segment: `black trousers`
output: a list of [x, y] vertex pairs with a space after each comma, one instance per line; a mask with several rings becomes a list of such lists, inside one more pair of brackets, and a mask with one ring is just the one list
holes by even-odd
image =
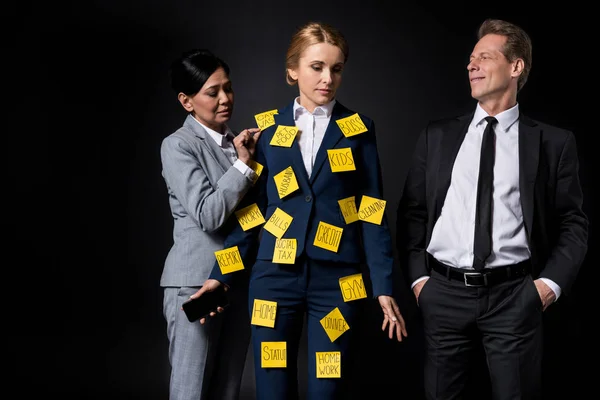
[[528, 400], [541, 398], [541, 376], [543, 345], [542, 330], [542, 302], [530, 275], [507, 281], [488, 287], [467, 287], [464, 282], [450, 279], [433, 270], [431, 277], [424, 285], [418, 300], [423, 319], [423, 324], [426, 343], [424, 381], [427, 400], [463, 399], [473, 349], [481, 344], [484, 350], [489, 371], [493, 400]]

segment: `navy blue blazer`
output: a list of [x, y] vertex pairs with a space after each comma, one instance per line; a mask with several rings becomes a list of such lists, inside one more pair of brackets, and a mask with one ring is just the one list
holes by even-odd
[[[392, 272], [394, 264], [391, 237], [385, 212], [380, 225], [360, 220], [346, 224], [338, 201], [355, 195], [357, 210], [363, 195], [383, 200], [382, 177], [377, 147], [374, 122], [365, 115], [359, 114], [368, 131], [346, 138], [335, 121], [357, 113], [336, 102], [321, 145], [316, 156], [311, 177], [307, 174], [297, 140], [289, 147], [269, 145], [278, 126], [295, 126], [292, 101], [275, 115], [275, 124], [264, 130], [257, 144], [255, 159], [264, 168], [256, 184], [246, 196], [241, 207], [256, 202], [267, 222], [277, 208], [292, 216], [293, 220], [281, 238], [297, 238], [296, 258], [305, 253], [310, 259], [346, 263], [362, 263], [367, 265], [374, 298], [380, 295], [392, 295]], [[245, 268], [250, 269], [256, 258], [272, 261], [276, 237], [264, 229], [264, 224], [244, 232], [239, 223], [225, 240], [224, 248], [238, 246]], [[337, 253], [313, 245], [320, 221], [343, 229]], [[327, 150], [350, 148], [356, 167], [354, 171], [332, 172]], [[300, 188], [280, 199], [274, 176], [291, 166]], [[216, 261], [210, 277], [230, 285], [236, 272], [222, 274]]]

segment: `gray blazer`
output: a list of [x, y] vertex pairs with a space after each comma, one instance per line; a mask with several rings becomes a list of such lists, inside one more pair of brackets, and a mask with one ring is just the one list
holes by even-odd
[[162, 171], [167, 187], [171, 212], [174, 220], [173, 235], [173, 244], [166, 259], [160, 283], [163, 287], [201, 286], [208, 277], [215, 262], [215, 251], [223, 249], [223, 243], [227, 232], [224, 226], [240, 201], [253, 184], [252, 180], [234, 167], [228, 158], [200, 124], [188, 115], [182, 127], [162, 141], [161, 148]]

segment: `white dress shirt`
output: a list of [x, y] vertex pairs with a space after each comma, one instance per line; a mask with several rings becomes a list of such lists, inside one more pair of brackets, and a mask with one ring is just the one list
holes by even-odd
[[[477, 188], [481, 148], [484, 130], [487, 124], [484, 118], [489, 115], [478, 105], [458, 153], [452, 170], [451, 181], [440, 215], [434, 227], [427, 252], [440, 262], [446, 265], [463, 269], [473, 269], [473, 254]], [[498, 122], [495, 128], [496, 146], [494, 173], [492, 228], [492, 251], [485, 264], [485, 268], [491, 268], [516, 264], [530, 258], [520, 199], [519, 178], [519, 104], [494, 116]], [[542, 278], [555, 293], [557, 300], [562, 290], [557, 284], [546, 278]], [[413, 285], [426, 277], [416, 279]]]
[[333, 108], [336, 102], [335, 99], [328, 103], [322, 106], [317, 106], [311, 114], [305, 107], [299, 105], [299, 97], [296, 97], [293, 108], [295, 123], [299, 131], [297, 138], [303, 160], [308, 175], [310, 178], [316, 155], [323, 140], [326, 129], [330, 121]]

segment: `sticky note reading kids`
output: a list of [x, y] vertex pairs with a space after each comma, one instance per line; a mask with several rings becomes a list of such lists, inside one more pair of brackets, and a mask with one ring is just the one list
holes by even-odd
[[291, 147], [292, 144], [298, 132], [298, 128], [294, 126], [287, 126], [279, 125], [276, 130], [271, 140], [270, 145], [284, 147]]
[[297, 240], [294, 238], [289, 238], [287, 239], [276, 239], [273, 257], [272, 262], [275, 263], [294, 264], [296, 258]]
[[386, 200], [383, 200], [363, 195], [361, 201], [358, 212], [359, 219], [363, 221], [368, 222], [375, 224], [380, 225], [383, 217], [386, 204]]
[[244, 231], [260, 225], [266, 221], [256, 203], [250, 205], [235, 212], [237, 219], [241, 226]]
[[333, 172], [340, 172], [356, 170], [351, 148], [343, 148], [339, 149], [327, 149], [330, 166]]
[[273, 328], [275, 323], [276, 314], [277, 308], [277, 303], [273, 301], [269, 301], [265, 300], [255, 299], [253, 305], [253, 309], [252, 313], [251, 324], [263, 326]]
[[271, 110], [257, 114], [254, 117], [257, 124], [257, 127], [263, 130], [268, 127], [274, 125], [275, 123], [274, 115], [278, 113], [278, 109], [273, 109], [275, 110]]
[[281, 238], [290, 225], [293, 219], [293, 217], [282, 210], [277, 208], [271, 216], [264, 226], [265, 231], [266, 230], [278, 238]]
[[291, 166], [285, 169], [273, 177], [278, 191], [279, 197], [282, 198], [299, 189], [298, 183], [293, 170]]
[[232, 247], [217, 251], [214, 253], [218, 262], [222, 275], [233, 272], [244, 269], [244, 266], [237, 245]]
[[356, 206], [355, 195], [341, 200], [337, 200], [339, 205], [346, 224], [349, 224], [358, 220], [358, 215]]
[[328, 314], [320, 320], [320, 322], [330, 339], [332, 343], [333, 342], [346, 331], [350, 329], [344, 318], [341, 313], [338, 307], [337, 307]]
[[261, 368], [286, 368], [287, 365], [286, 360], [287, 359], [286, 348], [287, 343], [284, 341], [280, 342], [261, 342]]
[[316, 235], [313, 243], [315, 246], [323, 248], [330, 251], [337, 252], [341, 239], [343, 229], [327, 223], [320, 221], [318, 226]]
[[342, 132], [346, 137], [350, 137], [368, 131], [365, 125], [357, 113], [352, 116], [336, 120], [337, 125], [338, 125]]
[[316, 378], [341, 378], [341, 352], [337, 351], [331, 352], [316, 352]]
[[367, 297], [367, 295], [362, 275], [361, 273], [339, 278], [339, 283], [344, 302], [365, 298]]

